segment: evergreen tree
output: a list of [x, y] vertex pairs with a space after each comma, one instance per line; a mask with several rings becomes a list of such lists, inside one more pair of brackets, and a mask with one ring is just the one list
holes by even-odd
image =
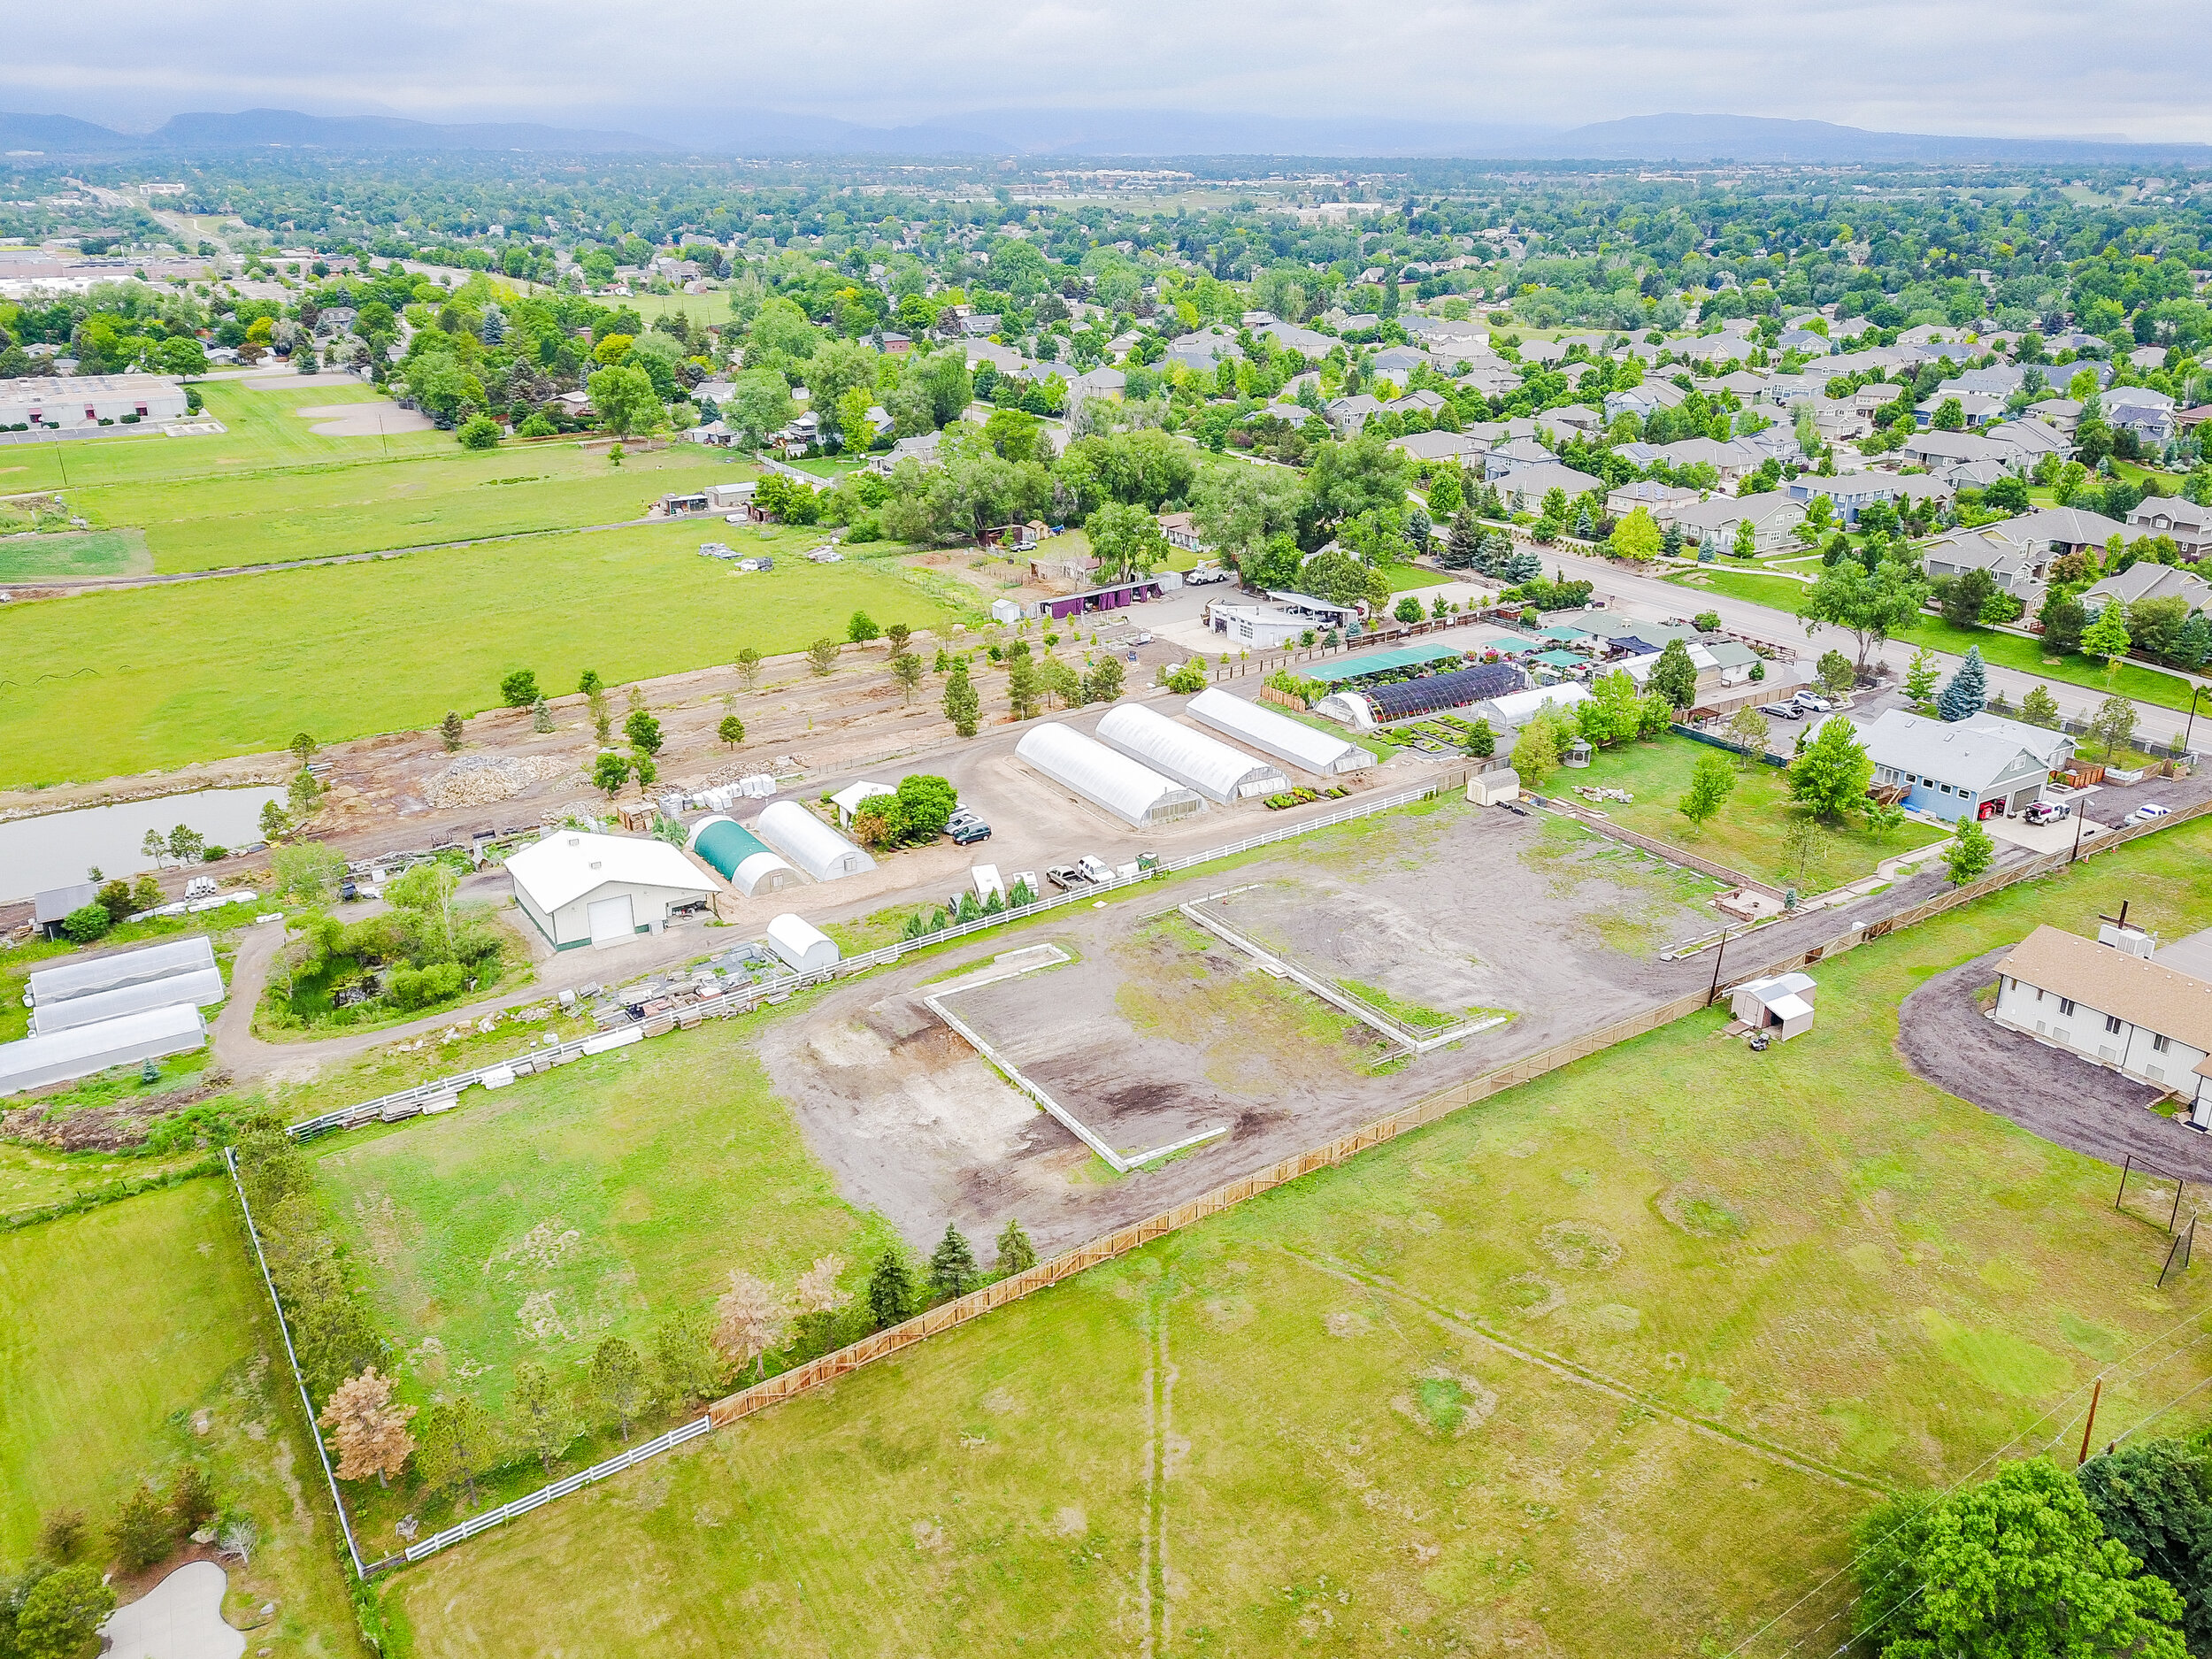
[[594, 1352], [588, 1367], [588, 1382], [592, 1397], [617, 1417], [622, 1439], [626, 1442], [630, 1423], [649, 1397], [649, 1384], [644, 1363], [634, 1346], [621, 1338], [609, 1337]]
[[439, 729], [443, 745], [448, 752], [456, 752], [461, 748], [464, 735], [464, 725], [457, 711], [449, 710], [440, 724]]
[[1678, 522], [1670, 521], [1662, 534], [1661, 549], [1663, 556], [1670, 558], [1678, 557], [1681, 555], [1684, 543], [1684, 534]]
[[1010, 1218], [997, 1239], [997, 1271], [1002, 1276], [1010, 1276], [1026, 1271], [1036, 1263], [1037, 1256], [1033, 1246], [1017, 1218]]
[[910, 1273], [897, 1248], [886, 1249], [871, 1276], [868, 1290], [869, 1306], [877, 1330], [887, 1329], [910, 1317], [914, 1310], [915, 1289]]
[[1986, 702], [1986, 674], [1978, 645], [1970, 647], [1958, 671], [1943, 687], [1937, 698], [1937, 712], [1943, 721], [1955, 723], [1982, 712]]
[[930, 1257], [928, 1279], [933, 1295], [940, 1300], [950, 1300], [964, 1294], [978, 1279], [980, 1273], [969, 1243], [952, 1224], [949, 1224], [944, 1235]]
[[1673, 709], [1686, 709], [1695, 700], [1697, 671], [1684, 641], [1676, 639], [1666, 643], [1650, 673], [1648, 683], [1650, 691], [1664, 697]]
[[943, 695], [943, 712], [959, 736], [971, 737], [976, 735], [980, 710], [980, 697], [970, 680], [964, 658], [955, 657]]
[[1479, 568], [1482, 562], [1487, 538], [1471, 512], [1463, 510], [1453, 519], [1440, 561], [1447, 568], [1462, 569]]

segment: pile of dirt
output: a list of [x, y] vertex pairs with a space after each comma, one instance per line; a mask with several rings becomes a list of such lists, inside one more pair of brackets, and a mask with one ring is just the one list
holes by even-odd
[[568, 774], [573, 768], [570, 762], [549, 757], [523, 757], [474, 755], [457, 758], [424, 782], [424, 795], [430, 806], [440, 808], [479, 806], [511, 799], [535, 783]]

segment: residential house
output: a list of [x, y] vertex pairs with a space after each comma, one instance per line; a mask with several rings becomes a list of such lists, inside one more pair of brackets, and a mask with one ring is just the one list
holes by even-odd
[[1786, 329], [1778, 336], [1776, 342], [1777, 349], [1782, 352], [1795, 351], [1811, 357], [1825, 357], [1833, 352], [1833, 345], [1826, 336], [1801, 329]]
[[2025, 415], [2048, 426], [2070, 441], [2073, 438], [2083, 408], [2081, 401], [2062, 396], [2054, 396], [2042, 399], [2028, 406]]
[[2170, 535], [2184, 555], [2196, 559], [2212, 551], [2212, 510], [2178, 496], [2146, 497], [2128, 516], [2129, 537]]
[[2182, 598], [2192, 611], [2205, 611], [2212, 603], [2212, 585], [2193, 572], [2149, 561], [2139, 561], [2126, 569], [2103, 578], [2080, 594], [2079, 602], [2092, 617], [2116, 599], [2124, 609], [2146, 600]]
[[1805, 518], [1804, 505], [1779, 489], [1742, 496], [1715, 495], [1678, 509], [1674, 516], [1688, 541], [1724, 550], [1733, 548], [1739, 525], [1747, 521], [1752, 526], [1755, 549], [1761, 553], [1776, 552], [1798, 546], [1793, 532]]
[[1162, 515], [1157, 521], [1165, 539], [1171, 546], [1183, 551], [1198, 552], [1205, 550], [1206, 546], [1195, 526], [1193, 513], [1183, 511]]
[[1523, 437], [1493, 447], [1487, 453], [1485, 462], [1485, 479], [1493, 481], [1502, 479], [1519, 470], [1553, 463], [1555, 458], [1552, 451], [1532, 437]]
[[1549, 436], [1552, 442], [1561, 444], [1594, 436], [1600, 429], [1600, 420], [1596, 412], [1583, 405], [1565, 405], [1539, 413], [1533, 419], [1540, 433]]
[[1307, 358], [1317, 361], [1325, 357], [1338, 342], [1333, 336], [1295, 325], [1280, 322], [1272, 322], [1252, 329], [1255, 334], [1269, 337], [1285, 349], [1294, 351]]
[[2200, 1118], [2212, 1056], [2212, 984], [2157, 961], [2140, 929], [2106, 924], [2095, 941], [2041, 924], [1998, 964], [1998, 995], [1989, 1016], [1993, 1022], [2181, 1096]]
[[2038, 419], [2025, 419], [2003, 421], [1987, 427], [1985, 434], [1990, 441], [2009, 446], [2016, 456], [2003, 462], [2009, 470], [2023, 473], [2032, 471], [2045, 455], [2053, 456], [2062, 462], [2070, 457], [2071, 444], [2069, 438], [2054, 426]]
[[2041, 508], [1992, 526], [2023, 545], [2047, 546], [2054, 554], [2106, 548], [2115, 536], [2124, 536], [2128, 526], [2102, 514], [2070, 507]]
[[1873, 764], [1876, 786], [1903, 787], [1902, 804], [1911, 810], [1951, 822], [2016, 815], [2040, 798], [2052, 773], [2072, 754], [2073, 740], [2053, 731], [1983, 713], [1955, 723], [1932, 718], [1893, 708], [1861, 730], [1866, 750]]
[[1925, 467], [1931, 473], [1948, 479], [1958, 467], [1969, 463], [1986, 460], [2008, 468], [2019, 453], [2013, 446], [1977, 434], [1927, 430], [1908, 438], [1900, 453], [1906, 464]]
[[1403, 415], [1417, 413], [1432, 418], [1448, 407], [1448, 403], [1441, 394], [1429, 388], [1421, 388], [1391, 400], [1382, 406], [1386, 411]]
[[887, 477], [890, 476], [901, 461], [912, 460], [925, 467], [935, 465], [943, 439], [941, 432], [931, 432], [897, 440], [887, 452], [871, 457], [868, 463], [869, 469]]
[[[1659, 446], [1632, 446], [1638, 452], [1678, 467], [1703, 464], [1712, 465], [1722, 485], [1732, 486], [1759, 468], [1768, 457], [1765, 451], [1747, 439], [1716, 440], [1694, 437]], [[1649, 465], [1648, 460], [1638, 462], [1640, 465]]]
[[1455, 460], [1465, 465], [1480, 458], [1487, 451], [1485, 441], [1467, 434], [1436, 430], [1408, 434], [1391, 441], [1388, 447], [1412, 458], [1416, 463], [1433, 463]]
[[2131, 430], [2145, 442], [2162, 446], [2176, 435], [2176, 400], [2167, 394], [2140, 387], [2110, 388], [2102, 396], [2104, 422], [2114, 430]]
[[1518, 389], [1523, 381], [1520, 374], [1502, 359], [1479, 361], [1470, 365], [1466, 373], [1458, 376], [1455, 383], [1475, 393], [1486, 400], [1508, 396]]
[[1610, 490], [1606, 496], [1605, 510], [1609, 517], [1621, 518], [1640, 507], [1663, 526], [1673, 522], [1678, 511], [1699, 502], [1701, 492], [1648, 480], [1636, 480]]
[[1363, 428], [1367, 421], [1381, 412], [1384, 405], [1371, 395], [1362, 393], [1330, 400], [1324, 407], [1323, 419], [1340, 439], [1346, 439], [1357, 435]]
[[1217, 324], [1170, 342], [1164, 357], [1165, 364], [1180, 365], [1195, 373], [1213, 373], [1223, 359], [1241, 359], [1243, 354], [1233, 332]]
[[1425, 351], [1411, 346], [1391, 346], [1374, 354], [1371, 365], [1374, 373], [1402, 382], [1413, 369], [1430, 365], [1432, 360]]
[[1571, 501], [1589, 490], [1602, 490], [1604, 480], [1555, 461], [1519, 466], [1495, 482], [1499, 495], [1509, 511], [1540, 511], [1544, 495], [1554, 488], [1563, 489]]
[[1604, 418], [1609, 424], [1624, 414], [1632, 413], [1641, 419], [1647, 419], [1655, 410], [1678, 408], [1686, 396], [1680, 388], [1663, 380], [1647, 380], [1640, 386], [1609, 392], [1604, 397]]
[[1978, 430], [2001, 418], [2004, 412], [2004, 397], [1988, 393], [1973, 391], [1947, 392], [1939, 388], [1936, 393], [1916, 406], [1916, 421], [1923, 429], [1930, 427], [1945, 403], [1956, 401], [1961, 408], [1965, 430]]

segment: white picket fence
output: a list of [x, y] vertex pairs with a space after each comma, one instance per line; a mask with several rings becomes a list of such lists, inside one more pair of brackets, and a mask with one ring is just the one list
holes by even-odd
[[[1326, 814], [1187, 856], [1164, 860], [1132, 876], [1116, 876], [1024, 905], [889, 945], [812, 973], [779, 976], [686, 1005], [680, 1011], [684, 1019], [728, 1017], [750, 1011], [764, 1002], [782, 1000], [798, 989], [895, 964], [909, 954], [1025, 919], [1142, 882], [1408, 805], [1463, 785], [1466, 770], [1452, 767], [1420, 786], [1357, 802]], [[597, 1032], [362, 1102], [290, 1125], [289, 1133], [300, 1140], [375, 1122], [456, 1096], [495, 1071], [518, 1077], [569, 1063], [606, 1046], [613, 1032]], [[627, 1030], [669, 1029], [673, 1017], [665, 1015]]]
[[648, 1442], [643, 1442], [588, 1469], [541, 1487], [523, 1497], [481, 1513], [408, 1547], [403, 1558], [410, 1564], [593, 1483], [602, 1481], [709, 1432], [712, 1426], [711, 1417], [703, 1416]]

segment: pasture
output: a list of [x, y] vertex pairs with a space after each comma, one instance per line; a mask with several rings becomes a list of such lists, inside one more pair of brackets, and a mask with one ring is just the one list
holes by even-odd
[[[493, 705], [502, 674], [529, 665], [549, 689], [570, 690], [588, 666], [613, 684], [730, 661], [747, 644], [770, 654], [794, 651], [828, 634], [841, 639], [852, 611], [927, 629], [949, 614], [883, 560], [815, 565], [795, 556], [822, 539], [812, 530], [739, 531], [714, 520], [523, 537], [481, 546], [350, 564], [92, 594], [7, 607], [0, 616], [0, 787], [90, 779], [280, 748], [303, 729], [326, 741], [434, 723], [450, 708], [466, 714]], [[716, 533], [745, 549], [783, 555], [772, 572], [740, 574], [695, 550]]]
[[2142, 1425], [2184, 1432], [2202, 1419], [2208, 1285], [2201, 1268], [2157, 1289], [2164, 1231], [2111, 1208], [2114, 1174], [1921, 1082], [1896, 1057], [1896, 1003], [1930, 975], [2047, 922], [2081, 930], [2124, 895], [2167, 937], [2212, 922], [2212, 894], [2194, 874], [2212, 833], [2193, 826], [1824, 963], [1815, 1030], [1763, 1055], [1717, 1039], [1721, 1014], [1699, 1015], [1465, 1110], [1341, 1168], [1316, 1175], [402, 1572], [384, 1594], [422, 1656], [515, 1651], [553, 1623], [570, 1654], [718, 1654], [739, 1616], [757, 1645], [802, 1654], [951, 1651], [1539, 1651], [1563, 1653], [1832, 1651], [1840, 1642], [1852, 1525], [1888, 1491], [1945, 1484], [2078, 1440], [2092, 1379], [2104, 1377], [2100, 1437]]

